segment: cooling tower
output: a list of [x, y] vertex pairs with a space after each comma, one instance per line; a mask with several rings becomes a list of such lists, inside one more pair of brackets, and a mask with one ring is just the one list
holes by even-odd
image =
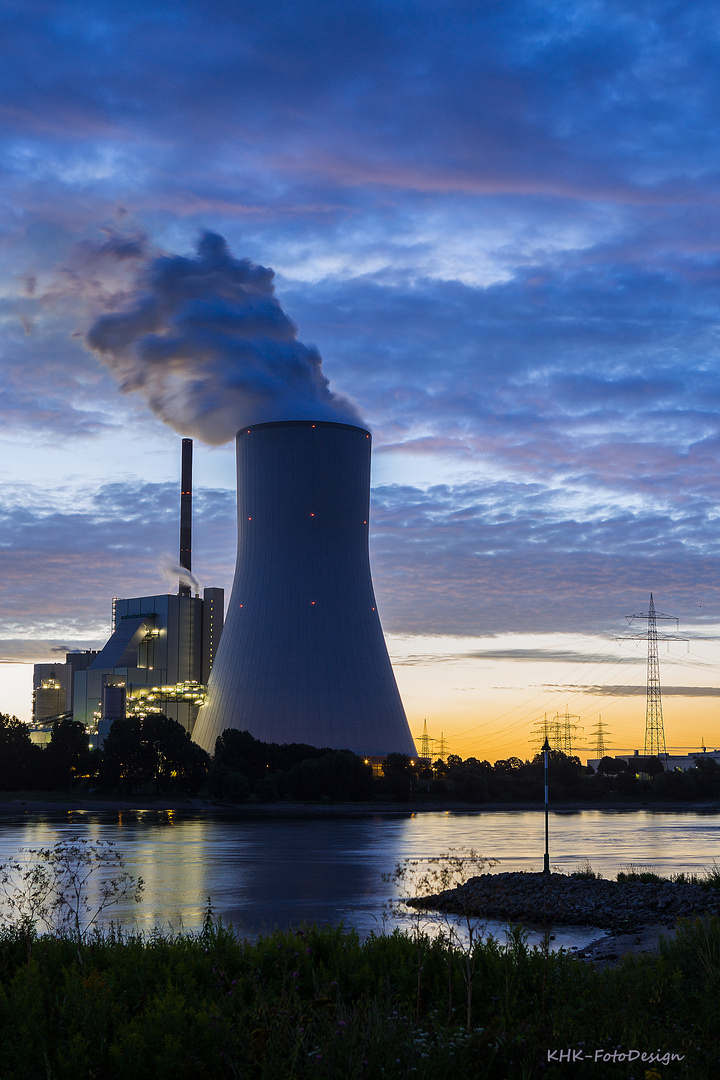
[[217, 736], [228, 727], [245, 730], [264, 742], [309, 744], [320, 747], [347, 748], [363, 756], [383, 756], [392, 751], [415, 755], [415, 749], [393, 674], [377, 610], [370, 572], [368, 544], [371, 438], [366, 429], [341, 423], [299, 420], [255, 424], [237, 434], [238, 550], [235, 577], [223, 632], [209, 680], [207, 700], [198, 717], [192, 737], [212, 754]]

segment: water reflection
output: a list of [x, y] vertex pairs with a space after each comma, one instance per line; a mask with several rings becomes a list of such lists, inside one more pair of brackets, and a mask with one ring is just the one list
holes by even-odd
[[[129, 872], [146, 880], [144, 899], [138, 907], [126, 902], [111, 915], [125, 926], [149, 930], [157, 926], [176, 931], [199, 929], [209, 897], [215, 912], [243, 934], [253, 937], [264, 930], [307, 922], [347, 924], [365, 934], [395, 925], [386, 907], [391, 888], [384, 879], [404, 859], [438, 855], [453, 848], [471, 849], [498, 861], [497, 870], [541, 870], [544, 841], [542, 812], [464, 813], [442, 812], [351, 817], [266, 817], [245, 815], [138, 811], [103, 813], [72, 811], [64, 815], [29, 813], [20, 818], [0, 818], [0, 863], [17, 857], [19, 849], [46, 847], [69, 837], [112, 840], [124, 856]], [[608, 878], [628, 864], [650, 865], [662, 874], [702, 870], [718, 858], [720, 819], [717, 813], [688, 813], [587, 811], [551, 815], [551, 865], [567, 873], [588, 861]], [[589, 932], [564, 930], [556, 939], [566, 945], [587, 942]]]

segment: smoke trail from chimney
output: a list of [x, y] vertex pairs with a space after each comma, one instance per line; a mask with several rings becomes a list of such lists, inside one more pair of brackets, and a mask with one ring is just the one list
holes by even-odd
[[276, 420], [311, 419], [356, 423], [362, 422], [351, 402], [331, 392], [318, 350], [297, 341], [297, 329], [274, 297], [273, 270], [232, 256], [223, 237], [206, 231], [199, 242], [195, 257], [161, 256], [151, 260], [140, 275], [127, 309], [99, 317], [86, 335], [85, 345], [97, 354], [118, 379], [122, 391], [142, 391], [155, 414], [181, 434], [193, 435], [210, 444], [224, 444], [246, 425]]

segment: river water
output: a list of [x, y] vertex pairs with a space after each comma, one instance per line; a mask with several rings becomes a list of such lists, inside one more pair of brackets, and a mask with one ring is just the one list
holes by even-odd
[[[215, 912], [249, 938], [277, 927], [296, 926], [303, 922], [354, 926], [362, 935], [392, 929], [399, 921], [386, 905], [398, 889], [386, 879], [403, 860], [426, 858], [465, 848], [496, 861], [495, 871], [543, 869], [544, 821], [543, 811], [375, 813], [359, 816], [274, 816], [276, 815], [154, 811], [39, 813], [0, 817], [0, 864], [25, 857], [21, 853], [73, 838], [110, 840], [123, 855], [128, 872], [145, 880], [145, 892], [139, 906], [126, 901], [109, 916], [127, 928], [190, 931], [199, 929], [209, 897]], [[720, 812], [602, 811], [550, 814], [550, 867], [568, 873], [588, 862], [606, 878], [631, 865], [653, 869], [665, 875], [680, 871], [700, 872], [720, 859]], [[555, 945], [581, 946], [600, 934], [591, 928], [558, 928]], [[501, 934], [501, 924], [489, 924], [488, 931]]]

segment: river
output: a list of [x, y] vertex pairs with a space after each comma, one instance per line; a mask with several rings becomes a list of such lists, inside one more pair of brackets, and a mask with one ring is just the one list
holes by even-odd
[[[190, 931], [199, 929], [209, 897], [214, 912], [250, 938], [270, 929], [307, 923], [345, 923], [365, 935], [398, 926], [398, 918], [388, 908], [388, 899], [398, 891], [387, 878], [404, 859], [424, 859], [467, 848], [496, 861], [494, 870], [542, 870], [544, 846], [544, 821], [542, 811], [375, 813], [359, 816], [286, 816], [226, 812], [152, 811], [37, 813], [0, 817], [0, 864], [16, 859], [25, 850], [46, 847], [73, 837], [111, 841], [123, 855], [128, 872], [145, 880], [144, 896], [139, 906], [124, 901], [110, 916], [126, 928]], [[631, 865], [651, 868], [664, 875], [680, 871], [700, 872], [720, 859], [720, 813], [713, 811], [584, 811], [550, 814], [550, 862], [553, 869], [568, 873], [588, 862], [606, 878]], [[599, 933], [589, 928], [558, 928], [555, 944], [581, 947]], [[488, 930], [500, 934], [500, 924], [490, 924]]]

